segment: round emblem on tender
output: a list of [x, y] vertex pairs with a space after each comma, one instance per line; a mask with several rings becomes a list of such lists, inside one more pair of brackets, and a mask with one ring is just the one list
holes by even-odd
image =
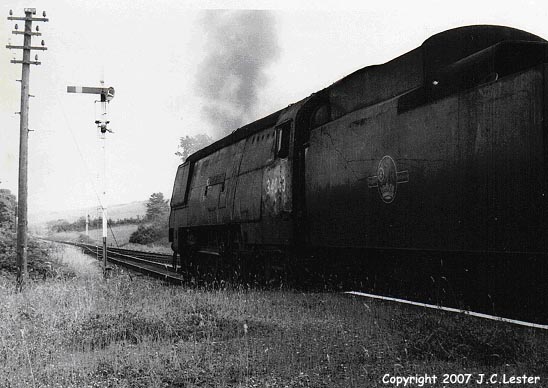
[[390, 203], [394, 200], [396, 193], [398, 180], [397, 177], [397, 172], [396, 165], [394, 161], [391, 157], [387, 155], [380, 160], [379, 165], [377, 170], [378, 184], [378, 190], [382, 200], [386, 203]]
[[392, 157], [385, 155], [380, 161], [376, 170], [376, 175], [367, 177], [368, 188], [377, 188], [377, 189], [383, 202], [390, 203], [394, 201], [398, 184], [409, 182], [409, 173], [407, 170], [403, 171], [397, 171], [396, 165]]

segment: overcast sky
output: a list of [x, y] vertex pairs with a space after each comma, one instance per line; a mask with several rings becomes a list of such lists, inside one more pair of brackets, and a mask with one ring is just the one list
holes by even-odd
[[[43, 37], [33, 39], [36, 45], [43, 38], [49, 50], [38, 53], [42, 66], [31, 66], [31, 94], [36, 95], [30, 103], [29, 176], [29, 213], [97, 206], [97, 168], [101, 160], [98, 155], [94, 96], [65, 93], [67, 85], [96, 86], [103, 75], [107, 85], [115, 88], [116, 94], [108, 109], [113, 133], [107, 135], [108, 174], [107, 181], [108, 205], [147, 199], [151, 193], [161, 191], [169, 198], [179, 159], [175, 154], [180, 136], [204, 133], [217, 137], [224, 129], [215, 123], [236, 123], [254, 120], [299, 100], [362, 67], [385, 62], [418, 46], [431, 35], [455, 27], [473, 24], [497, 24], [511, 26], [548, 38], [548, 3], [540, 1], [412, 1], [377, 1], [373, 2], [315, 1], [290, 2], [276, 1], [231, 1], [87, 0], [63, 0], [15, 1], [5, 0], [0, 7], [4, 20], [0, 25], [0, 188], [7, 188], [17, 193], [19, 119], [20, 87], [20, 65], [11, 64], [10, 59], [22, 56], [19, 50], [9, 51], [4, 45], [20, 43], [22, 38], [11, 34], [14, 23], [6, 19], [9, 9], [22, 16], [24, 7], [36, 7], [39, 15], [46, 9], [50, 23], [39, 23]], [[238, 12], [249, 8], [267, 9], [264, 13]], [[236, 12], [218, 12], [211, 9], [232, 9]]]

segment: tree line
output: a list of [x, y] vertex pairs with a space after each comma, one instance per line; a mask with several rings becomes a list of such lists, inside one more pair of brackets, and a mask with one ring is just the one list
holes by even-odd
[[[170, 209], [169, 204], [169, 200], [165, 199], [163, 193], [152, 193], [146, 204], [146, 212], [144, 216], [139, 216], [114, 220], [110, 219], [108, 221], [109, 226], [125, 225], [128, 224], [138, 225], [137, 229], [130, 237], [129, 242], [141, 244], [149, 244], [167, 239], [169, 214]], [[82, 216], [77, 220], [73, 222], [69, 222], [65, 220], [59, 220], [48, 222], [48, 229], [53, 233], [76, 231], [74, 232], [81, 232], [85, 230], [86, 221], [86, 217]], [[103, 220], [99, 217], [90, 219], [89, 224], [89, 229], [100, 228]]]
[[[81, 231], [85, 231], [86, 221], [86, 217], [82, 216], [75, 221], [71, 222], [61, 219], [53, 221], [47, 223], [48, 230], [54, 233], [66, 232], [75, 231], [79, 232]], [[119, 219], [114, 220], [109, 218], [107, 223], [111, 226], [131, 224], [136, 224], [141, 222], [141, 217], [139, 216], [134, 217]], [[100, 228], [102, 224], [102, 220], [99, 216], [95, 218], [89, 218], [89, 228], [91, 229]]]

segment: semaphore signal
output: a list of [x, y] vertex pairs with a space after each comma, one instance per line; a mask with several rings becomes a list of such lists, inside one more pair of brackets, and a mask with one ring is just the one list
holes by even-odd
[[102, 228], [103, 262], [103, 272], [105, 279], [107, 276], [107, 219], [106, 194], [106, 132], [112, 133], [112, 131], [107, 127], [110, 122], [107, 116], [107, 105], [114, 97], [115, 92], [113, 87], [105, 87], [102, 80], [101, 83], [101, 87], [67, 86], [67, 93], [76, 93], [100, 95], [101, 111], [100, 119], [94, 121], [101, 133], [103, 156], [103, 180], [102, 201], [101, 205], [102, 213]]

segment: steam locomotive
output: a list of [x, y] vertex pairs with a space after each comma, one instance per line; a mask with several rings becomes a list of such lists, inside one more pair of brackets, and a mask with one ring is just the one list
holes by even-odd
[[386, 63], [362, 68], [317, 93], [241, 128], [190, 156], [177, 170], [171, 202], [169, 233], [175, 259], [188, 273], [213, 272], [221, 268], [248, 273], [257, 270], [267, 277], [279, 272], [300, 279], [318, 277], [344, 288], [359, 289], [548, 323], [547, 237], [548, 233], [548, 42], [530, 33], [508, 27], [481, 25], [452, 29], [430, 37], [421, 46]]

